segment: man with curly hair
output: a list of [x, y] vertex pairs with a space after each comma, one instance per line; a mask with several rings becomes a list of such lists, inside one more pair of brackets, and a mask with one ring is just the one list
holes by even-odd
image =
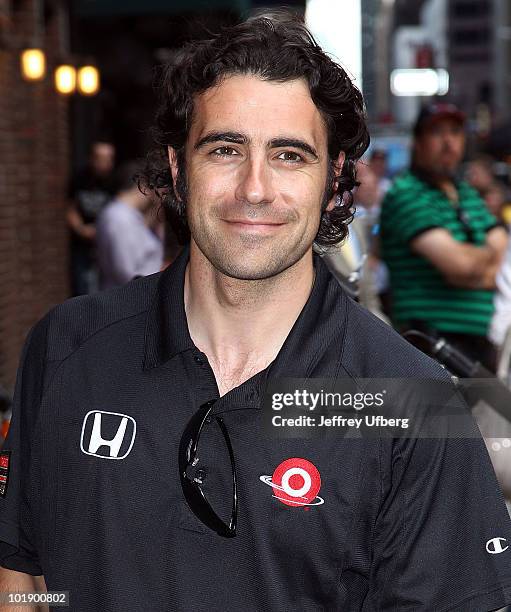
[[278, 439], [263, 434], [261, 404], [266, 385], [285, 378], [347, 380], [374, 377], [427, 377], [449, 380], [441, 369], [345, 295], [312, 247], [338, 244], [347, 234], [355, 164], [369, 144], [362, 97], [343, 69], [322, 52], [302, 23], [289, 16], [254, 18], [189, 46], [178, 64], [168, 68], [164, 76], [157, 134], [159, 148], [140, 181], [162, 197], [175, 229], [187, 245], [169, 269], [104, 293], [68, 302], [52, 311], [33, 329], [24, 353], [9, 438], [0, 457], [0, 555], [2, 566], [27, 574], [44, 574], [49, 591], [69, 590], [71, 610], [88, 612], [137, 611], [428, 610], [491, 610], [509, 601], [509, 564], [504, 555], [511, 538], [505, 507], [482, 441], [477, 435], [462, 440], [290, 436]]

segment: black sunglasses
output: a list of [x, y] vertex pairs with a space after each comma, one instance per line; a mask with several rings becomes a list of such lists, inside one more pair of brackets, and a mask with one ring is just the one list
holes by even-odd
[[[227, 429], [221, 417], [217, 416], [211, 417], [210, 413], [216, 400], [211, 400], [200, 406], [199, 410], [194, 414], [186, 426], [180, 441], [179, 454], [179, 469], [181, 484], [185, 498], [190, 508], [200, 521], [223, 537], [234, 537], [236, 533], [238, 499], [237, 494], [237, 480], [232, 446]], [[206, 425], [211, 423], [214, 417], [222, 433], [228, 449], [231, 463], [232, 483], [232, 509], [229, 524], [220, 518], [211, 505], [205, 495], [202, 486], [204, 471], [198, 466], [199, 462], [198, 449], [201, 433]]]

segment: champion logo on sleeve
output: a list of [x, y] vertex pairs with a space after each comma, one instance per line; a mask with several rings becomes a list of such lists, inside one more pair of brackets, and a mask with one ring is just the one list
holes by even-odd
[[507, 550], [509, 547], [505, 538], [501, 537], [494, 537], [486, 542], [486, 551], [490, 554], [499, 554]]

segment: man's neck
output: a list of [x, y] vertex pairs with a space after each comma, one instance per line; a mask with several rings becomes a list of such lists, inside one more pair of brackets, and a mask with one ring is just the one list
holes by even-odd
[[314, 271], [311, 252], [307, 253], [301, 260], [280, 274], [272, 278], [252, 281], [233, 279], [217, 271], [192, 241], [190, 252], [190, 260], [186, 271], [184, 292], [185, 308], [190, 335], [196, 346], [206, 354], [214, 372], [221, 395], [267, 367], [275, 358], [309, 297], [314, 281]]
[[139, 196], [131, 190], [127, 190], [125, 191], [121, 191], [117, 193], [116, 199], [121, 202], [128, 207], [137, 210], [140, 212], [142, 211], [140, 210], [142, 202]]
[[422, 180], [423, 180], [444, 193], [451, 202], [457, 203], [459, 199], [457, 185], [454, 177], [448, 174], [442, 173], [436, 173], [432, 170], [424, 168], [415, 163], [412, 167], [412, 171]]

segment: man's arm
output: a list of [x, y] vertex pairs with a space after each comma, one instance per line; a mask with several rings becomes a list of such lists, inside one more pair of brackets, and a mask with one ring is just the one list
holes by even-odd
[[[41, 576], [42, 582], [32, 575], [0, 567], [0, 593], [17, 592], [42, 592], [45, 590], [44, 581]], [[36, 612], [41, 609], [48, 609], [47, 607], [41, 608], [37, 606], [5, 606], [1, 605], [0, 610], [5, 610], [11, 612]]]
[[0, 592], [19, 591], [36, 591], [36, 586], [35, 577], [29, 574], [1, 567], [0, 568]]
[[495, 227], [488, 232], [485, 246], [477, 246], [456, 241], [447, 229], [435, 228], [424, 232], [410, 242], [410, 246], [413, 251], [430, 261], [440, 272], [449, 284], [458, 287], [472, 289], [495, 289], [495, 278], [502, 262], [508, 239], [506, 231], [500, 227]]
[[93, 240], [97, 234], [94, 225], [85, 223], [75, 204], [72, 203], [68, 208], [66, 214], [66, 219], [69, 226], [77, 235], [86, 240]]

